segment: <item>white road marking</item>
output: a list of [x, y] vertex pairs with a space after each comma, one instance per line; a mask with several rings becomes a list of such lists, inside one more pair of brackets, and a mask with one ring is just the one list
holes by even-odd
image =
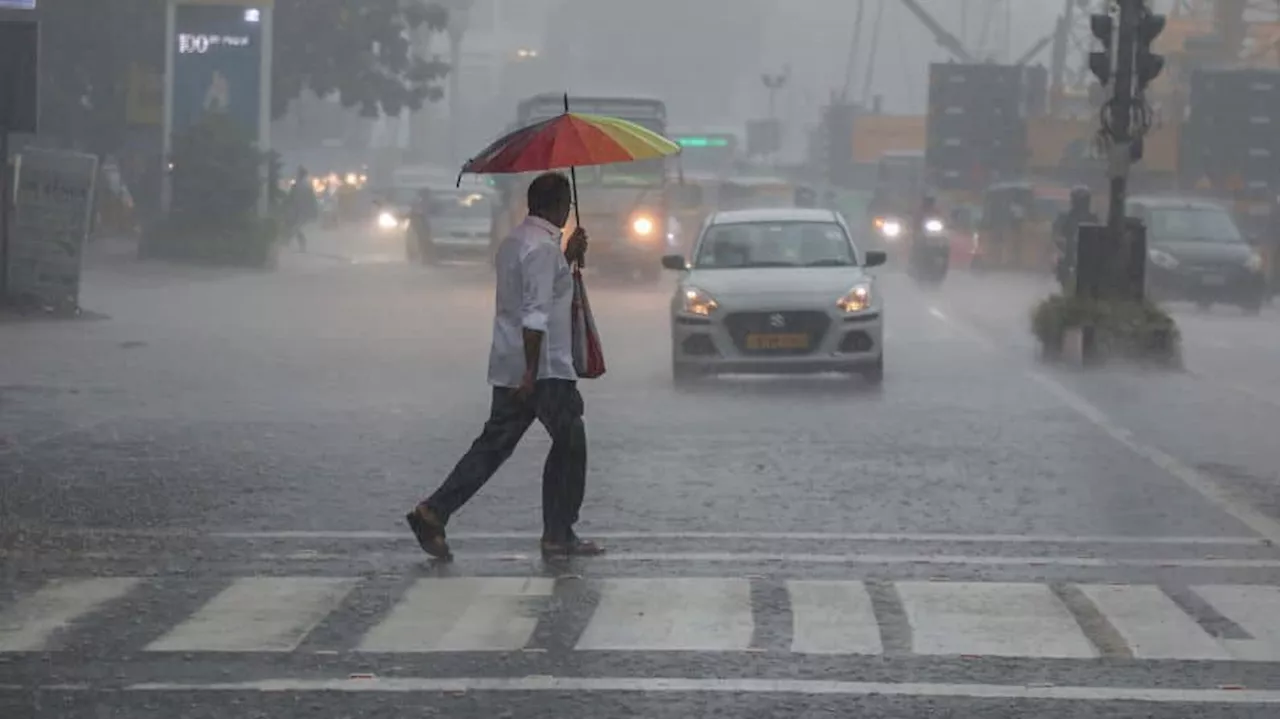
[[749, 647], [754, 629], [749, 581], [745, 579], [648, 578], [642, 579], [606, 579], [601, 584], [598, 606], [577, 644], [579, 650], [653, 651], [742, 651]]
[[918, 654], [935, 655], [983, 655], [1013, 657], [1061, 658], [1094, 658], [1099, 655], [1070, 612], [1046, 585], [1016, 583], [925, 582], [900, 582], [895, 584], [913, 633], [913, 651]]
[[[1184, 537], [1089, 535], [1030, 535], [923, 533], [831, 533], [809, 532], [593, 532], [590, 536], [605, 540], [734, 540], [751, 539], [793, 541], [849, 541], [907, 543], [923, 543], [934, 542], [947, 544], [964, 543], [1169, 545], [1211, 545], [1260, 546], [1268, 544], [1265, 540], [1252, 536]], [[237, 539], [294, 539], [303, 540], [326, 539], [404, 540], [407, 535], [402, 531], [339, 531], [284, 530], [278, 531], [218, 532], [207, 535], [214, 538]], [[542, 534], [533, 532], [474, 532], [450, 534], [450, 540], [537, 540]]]
[[124, 596], [139, 584], [140, 580], [131, 578], [57, 579], [0, 612], [0, 652], [40, 651], [48, 648], [49, 641], [56, 632], [106, 604]]
[[509, 678], [408, 678], [368, 679], [272, 679], [233, 683], [192, 684], [188, 683], [145, 683], [124, 687], [126, 692], [270, 692], [433, 693], [492, 692], [584, 692], [775, 694], [849, 696], [872, 696], [1041, 700], [1087, 702], [1139, 702], [1169, 704], [1280, 705], [1280, 690], [1226, 690], [1220, 689], [1092, 686], [1026, 686], [1022, 685], [864, 682], [790, 679], [640, 678], [529, 676]]
[[1099, 409], [1058, 382], [1038, 372], [1029, 372], [1029, 376], [1069, 407], [1129, 450], [1161, 468], [1224, 512], [1272, 543], [1280, 543], [1280, 522], [1259, 511], [1246, 502], [1232, 496], [1225, 488], [1166, 452], [1141, 442], [1128, 430], [1116, 424]]
[[1208, 602], [1220, 613], [1238, 625], [1251, 635], [1252, 639], [1243, 640], [1223, 639], [1224, 643], [1235, 658], [1248, 661], [1280, 661], [1280, 587], [1253, 585], [1210, 585], [1193, 587], [1194, 591]]
[[348, 578], [301, 577], [271, 578], [255, 577], [239, 579], [212, 599], [190, 618], [147, 647], [145, 651], [162, 652], [291, 652], [331, 612], [336, 609], [359, 580]]
[[553, 595], [554, 581], [548, 578], [493, 577], [489, 578], [430, 578], [417, 580], [386, 618], [365, 636], [359, 646], [359, 651], [374, 652], [516, 651], [528, 644], [537, 624], [540, 609], [533, 604]]
[[873, 608], [871, 599], [863, 583], [855, 581], [794, 581], [787, 582], [793, 620], [792, 652], [804, 654], [844, 654], [877, 655], [883, 653], [878, 623]]
[[1079, 589], [1097, 608], [1118, 632], [1132, 651], [1134, 657], [1141, 659], [1230, 660], [1231, 656], [1221, 644], [1190, 617], [1156, 585], [1078, 585]]
[[[755, 563], [848, 565], [924, 565], [1002, 567], [1024, 567], [1143, 568], [1255, 569], [1280, 569], [1280, 559], [1162, 558], [1110, 558], [1086, 556], [1017, 556], [906, 554], [872, 554], [852, 553], [844, 554], [733, 552], [612, 552], [589, 560], [595, 565], [634, 562]], [[261, 561], [294, 561], [309, 562], [362, 560], [361, 553], [326, 553], [303, 551], [290, 553], [259, 553], [253, 556]], [[508, 552], [474, 552], [463, 555], [467, 560], [521, 563], [535, 561], [541, 556], [536, 553]], [[378, 560], [411, 562], [423, 558], [421, 552], [377, 553]], [[97, 559], [109, 560], [113, 555], [104, 555]]]
[[[1109, 544], [1129, 546], [1157, 545], [1216, 546], [1269, 546], [1268, 540], [1255, 536], [1142, 536], [1096, 535], [1024, 535], [1002, 534], [785, 532], [697, 532], [639, 532], [615, 531], [611, 532], [592, 532], [590, 536], [604, 540], [730, 540], [759, 539], [763, 541], [786, 541], [975, 544]], [[406, 531], [368, 530], [234, 530], [204, 533], [178, 529], [147, 530], [98, 528], [44, 528], [33, 525], [21, 525], [16, 528], [28, 533], [42, 533], [54, 536], [129, 537], [247, 540], [348, 540], [353, 541], [406, 540]], [[462, 532], [450, 534], [450, 539], [464, 541], [493, 540], [537, 540], [542, 536], [539, 532]]]

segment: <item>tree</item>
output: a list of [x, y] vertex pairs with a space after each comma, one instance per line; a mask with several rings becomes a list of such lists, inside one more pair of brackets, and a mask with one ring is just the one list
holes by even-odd
[[[278, 117], [288, 110], [289, 103], [308, 87], [322, 96], [337, 92], [346, 107], [357, 107], [365, 116], [394, 115], [406, 108], [414, 109], [443, 95], [438, 83], [447, 74], [448, 64], [416, 55], [409, 37], [421, 28], [438, 31], [447, 26], [447, 13], [440, 5], [423, 0], [276, 0], [273, 113]], [[127, 122], [126, 108], [131, 65], [161, 73], [164, 66], [164, 0], [42, 0], [37, 11], [42, 22], [42, 115], [45, 131], [99, 152], [112, 151], [121, 141]]]
[[448, 73], [447, 63], [415, 54], [411, 37], [424, 26], [433, 31], [444, 31], [449, 17], [443, 6], [412, 0], [278, 0], [276, 7], [276, 43], [273, 113], [278, 117], [285, 113], [289, 103], [307, 87], [322, 97], [337, 92], [344, 106], [358, 108], [364, 116], [397, 115], [404, 109], [418, 110], [424, 102], [439, 100], [443, 93], [438, 83]]

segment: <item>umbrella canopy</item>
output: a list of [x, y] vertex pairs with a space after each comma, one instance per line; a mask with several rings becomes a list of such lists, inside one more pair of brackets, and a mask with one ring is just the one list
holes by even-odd
[[680, 153], [680, 145], [632, 122], [613, 117], [566, 112], [558, 116], [514, 131], [496, 140], [463, 166], [462, 173], [487, 174], [516, 173], [630, 162], [670, 156]]

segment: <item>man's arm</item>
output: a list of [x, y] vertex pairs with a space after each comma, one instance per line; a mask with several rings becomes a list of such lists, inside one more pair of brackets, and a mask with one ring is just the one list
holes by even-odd
[[523, 344], [526, 363], [526, 379], [536, 380], [543, 339], [546, 332], [552, 303], [556, 261], [559, 249], [548, 242], [537, 246], [522, 256], [521, 261], [523, 285], [521, 315]]

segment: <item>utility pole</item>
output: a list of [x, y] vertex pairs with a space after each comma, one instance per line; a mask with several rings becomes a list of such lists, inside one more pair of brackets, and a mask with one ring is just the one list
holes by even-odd
[[776, 98], [777, 92], [785, 87], [789, 81], [790, 73], [790, 67], [786, 66], [782, 72], [777, 74], [770, 74], [766, 73], [762, 75], [762, 81], [768, 92], [769, 104], [769, 118], [775, 121], [778, 121], [776, 106]]
[[786, 65], [780, 74], [762, 74], [762, 81], [768, 93], [770, 133], [774, 136], [769, 144], [773, 147], [772, 158], [775, 169], [778, 161], [778, 156], [782, 143], [782, 136], [781, 121], [778, 116], [776, 99], [777, 93], [787, 85], [790, 77], [790, 66]]

